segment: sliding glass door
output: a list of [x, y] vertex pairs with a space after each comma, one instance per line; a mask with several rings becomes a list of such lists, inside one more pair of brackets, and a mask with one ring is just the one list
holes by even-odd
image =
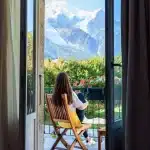
[[36, 53], [36, 31], [35, 33], [36, 25], [36, 16], [36, 4], [35, 0], [27, 0], [26, 9], [26, 150], [31, 149], [35, 149], [35, 139], [36, 115], [36, 93], [36, 58], [37, 60]]
[[106, 117], [107, 123], [106, 127], [107, 131], [106, 142], [106, 149], [111, 150], [121, 150], [123, 147], [123, 135], [122, 114], [122, 67], [121, 46], [121, 27], [120, 18], [121, 0], [106, 0], [106, 28], [105, 32], [106, 38], [105, 43], [106, 41], [106, 92]]

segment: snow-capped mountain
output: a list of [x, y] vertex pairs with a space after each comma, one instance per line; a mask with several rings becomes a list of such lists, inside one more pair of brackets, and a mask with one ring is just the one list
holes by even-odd
[[[100, 9], [92, 11], [88, 11], [76, 9], [73, 11], [69, 11], [69, 9], [67, 9], [66, 3], [60, 3], [60, 1], [53, 3], [51, 2], [47, 3], [46, 7], [45, 30], [45, 57], [48, 58], [56, 59], [60, 57], [63, 58], [67, 59], [71, 58], [78, 59], [86, 59], [93, 56], [100, 55], [104, 56], [105, 52], [105, 11], [102, 9]], [[120, 50], [120, 37], [121, 39], [120, 30], [120, 23], [119, 21], [115, 21], [114, 36], [115, 34], [115, 55], [116, 53], [117, 55]]]
[[45, 38], [46, 43], [45, 48], [45, 58], [57, 59], [58, 58], [71, 59], [69, 58], [74, 59], [79, 59], [77, 60], [88, 59], [89, 57], [93, 57], [95, 55], [89, 52], [85, 52], [84, 50], [73, 48], [74, 47], [70, 48], [69, 46], [60, 45], [56, 45], [58, 44], [52, 42], [52, 41], [47, 38]]
[[90, 35], [79, 28], [72, 28], [68, 29], [58, 29], [58, 31], [60, 35], [68, 44], [71, 43], [71, 45], [77, 48], [85, 51], [86, 52], [97, 53], [98, 46], [99, 44], [97, 40]]
[[103, 10], [99, 10], [96, 15], [95, 18], [94, 18], [88, 22], [88, 32], [94, 37], [101, 31], [99, 30], [105, 29], [105, 12]]

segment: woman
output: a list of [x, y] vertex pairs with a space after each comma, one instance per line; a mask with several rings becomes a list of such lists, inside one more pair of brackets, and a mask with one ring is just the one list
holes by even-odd
[[[67, 74], [63, 72], [62, 72], [60, 73], [59, 73], [56, 80], [55, 87], [53, 95], [53, 103], [57, 106], [62, 106], [63, 104], [61, 96], [63, 94], [67, 94], [68, 104], [71, 111], [70, 111], [72, 115], [73, 121], [73, 122], [77, 128], [78, 127], [81, 126], [82, 120], [83, 122], [82, 117], [81, 119], [79, 115], [77, 118], [76, 109], [80, 110], [84, 110], [88, 106], [88, 102], [84, 103], [81, 102], [76, 94], [72, 89], [70, 84], [69, 79]], [[86, 130], [83, 134], [86, 139], [86, 141], [88, 145], [95, 144], [95, 140], [94, 142], [93, 139], [89, 137], [87, 132]], [[68, 125], [64, 123], [62, 124], [60, 125], [66, 127]]]
[[[76, 111], [77, 115], [80, 119], [81, 122], [87, 122], [88, 120], [85, 116], [85, 110], [81, 110], [77, 108]], [[79, 99], [83, 104], [88, 103], [88, 102], [85, 98], [83, 94], [80, 90], [75, 90], [75, 92], [77, 95]]]

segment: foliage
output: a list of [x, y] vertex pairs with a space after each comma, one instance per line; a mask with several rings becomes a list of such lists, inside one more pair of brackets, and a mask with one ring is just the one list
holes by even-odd
[[[54, 85], [55, 81], [55, 79], [58, 73], [63, 71], [67, 73], [69, 75], [72, 86], [85, 87], [96, 87], [96, 86], [100, 87], [104, 87], [105, 83], [105, 61], [104, 57], [95, 57], [87, 60], [68, 60], [66, 61], [62, 59], [60, 59], [53, 61], [49, 59], [45, 60], [45, 66], [44, 70], [45, 78], [45, 87], [50, 87]], [[114, 73], [116, 78], [121, 78], [121, 69], [119, 68], [115, 68], [115, 73]], [[115, 63], [121, 63], [121, 57], [116, 57], [115, 59]]]
[[[105, 83], [105, 59], [106, 58], [97, 56], [86, 60], [66, 60], [68, 61], [61, 59], [56, 60], [46, 59], [44, 62], [44, 75], [45, 87], [50, 87], [54, 85], [55, 81], [55, 79], [58, 73], [63, 71], [67, 73], [69, 75], [72, 86], [83, 87], [93, 87], [97, 86], [100, 87], [104, 87]], [[33, 53], [33, 37], [32, 33], [29, 32], [27, 37], [27, 54], [28, 52], [27, 59], [27, 66], [28, 76], [28, 80], [32, 80], [33, 70], [33, 58], [34, 60]], [[115, 82], [117, 82], [122, 76], [122, 70], [119, 68], [121, 67], [115, 67], [114, 72], [115, 78]], [[114, 62], [116, 63], [120, 63], [122, 62], [122, 58], [119, 56], [117, 57], [115, 57]]]
[[28, 32], [27, 37], [27, 67], [28, 71], [33, 69], [33, 37], [32, 33]]
[[45, 87], [49, 87], [53, 86], [53, 85], [55, 81], [55, 75], [53, 71], [54, 70], [52, 70], [48, 68], [44, 67], [44, 83], [45, 81], [44, 85]]
[[99, 76], [94, 79], [90, 80], [89, 84], [90, 84], [91, 87], [104, 87], [105, 85], [105, 76]]
[[[53, 61], [49, 59], [45, 60], [44, 75], [45, 73], [45, 87], [51, 87], [54, 85], [55, 81], [55, 79], [58, 73], [63, 71], [68, 73], [72, 86], [80, 88], [85, 87], [104, 87], [105, 85], [105, 59], [102, 57], [96, 57], [86, 60], [77, 61], [75, 60], [68, 60], [66, 61], [62, 59], [59, 59], [55, 61]], [[89, 105], [87, 110], [86, 111], [86, 116], [89, 118], [94, 118], [96, 117], [105, 118], [105, 113], [104, 102], [102, 101], [99, 103], [97, 103], [97, 101], [93, 103], [93, 101], [89, 101]], [[121, 79], [122, 73], [120, 68], [119, 67], [115, 67], [114, 73], [115, 77], [114, 80], [115, 86], [118, 85], [120, 86], [121, 84]], [[45, 123], [48, 123], [49, 121], [49, 114], [46, 110], [46, 104], [45, 107]], [[115, 59], [115, 63], [121, 63], [121, 57], [116, 57]], [[51, 93], [50, 92], [48, 88], [45, 88], [47, 92]], [[116, 115], [119, 112], [115, 112]]]
[[32, 87], [33, 85], [33, 81], [34, 75], [33, 77], [34, 73], [33, 75], [33, 68], [34, 70], [33, 65], [33, 36], [31, 32], [28, 32], [27, 37], [27, 78], [28, 88], [29, 86], [31, 90]]

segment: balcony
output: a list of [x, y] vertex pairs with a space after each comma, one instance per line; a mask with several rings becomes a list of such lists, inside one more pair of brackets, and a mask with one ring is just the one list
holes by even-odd
[[[93, 125], [92, 126], [88, 131], [89, 134], [96, 142], [97, 143], [89, 147], [89, 149], [94, 150], [94, 149], [97, 150], [98, 148], [98, 136], [97, 129], [101, 128], [105, 128], [105, 106], [104, 93], [104, 89], [102, 88], [73, 88], [75, 89], [79, 89], [84, 95], [89, 102], [89, 105], [87, 109], [86, 110], [85, 115], [88, 119], [88, 122]], [[44, 141], [45, 150], [49, 149], [52, 145], [55, 140], [56, 136], [53, 133], [53, 129], [47, 109], [46, 101], [45, 100], [44, 109], [44, 131], [45, 143]], [[65, 139], [69, 142], [67, 143], [71, 143], [73, 140], [74, 139], [72, 131], [70, 131], [65, 135]], [[116, 104], [115, 112], [115, 116], [119, 117], [121, 114], [120, 104], [118, 104], [118, 107]], [[52, 93], [53, 88], [45, 88], [45, 93]], [[105, 136], [102, 139], [102, 147], [104, 147]], [[59, 147], [63, 148], [64, 147], [60, 144], [59, 143]], [[84, 137], [80, 137], [83, 139], [84, 141]]]
[[[99, 129], [101, 127], [105, 127], [105, 114], [104, 103], [104, 99], [98, 100], [98, 96], [99, 97], [103, 97], [103, 89], [99, 89], [100, 92], [101, 90], [101, 94], [99, 95], [94, 94], [90, 93], [93, 91], [91, 89], [89, 90], [85, 88], [78, 88], [83, 93], [88, 100], [89, 101], [89, 105], [87, 109], [86, 108], [85, 116], [90, 120], [88, 120], [92, 125], [91, 129], [88, 130], [89, 135], [96, 141], [96, 144], [93, 145], [88, 148], [92, 150], [94, 149], [97, 150], [98, 148], [98, 138], [97, 129]], [[50, 121], [49, 116], [49, 115], [46, 110], [47, 110], [46, 101], [44, 107], [45, 105], [44, 124], [45, 128], [44, 132], [45, 138], [45, 146], [46, 148], [50, 148], [52, 146], [52, 142], [48, 142], [50, 141], [53, 141], [54, 143], [56, 136], [52, 134], [53, 130], [53, 128]], [[72, 139], [74, 139], [72, 131], [68, 131], [65, 137], [69, 144], [70, 143], [74, 140]], [[52, 88], [45, 88], [45, 93], [52, 93]], [[80, 137], [83, 139], [84, 141], [84, 137]], [[61, 143], [59, 146], [62, 147]], [[97, 90], [98, 92], [98, 89], [95, 89], [95, 91]], [[97, 100], [96, 100], [92, 98], [96, 98]], [[74, 89], [78, 89], [76, 88], [74, 88]], [[103, 139], [104, 141], [104, 138]]]

